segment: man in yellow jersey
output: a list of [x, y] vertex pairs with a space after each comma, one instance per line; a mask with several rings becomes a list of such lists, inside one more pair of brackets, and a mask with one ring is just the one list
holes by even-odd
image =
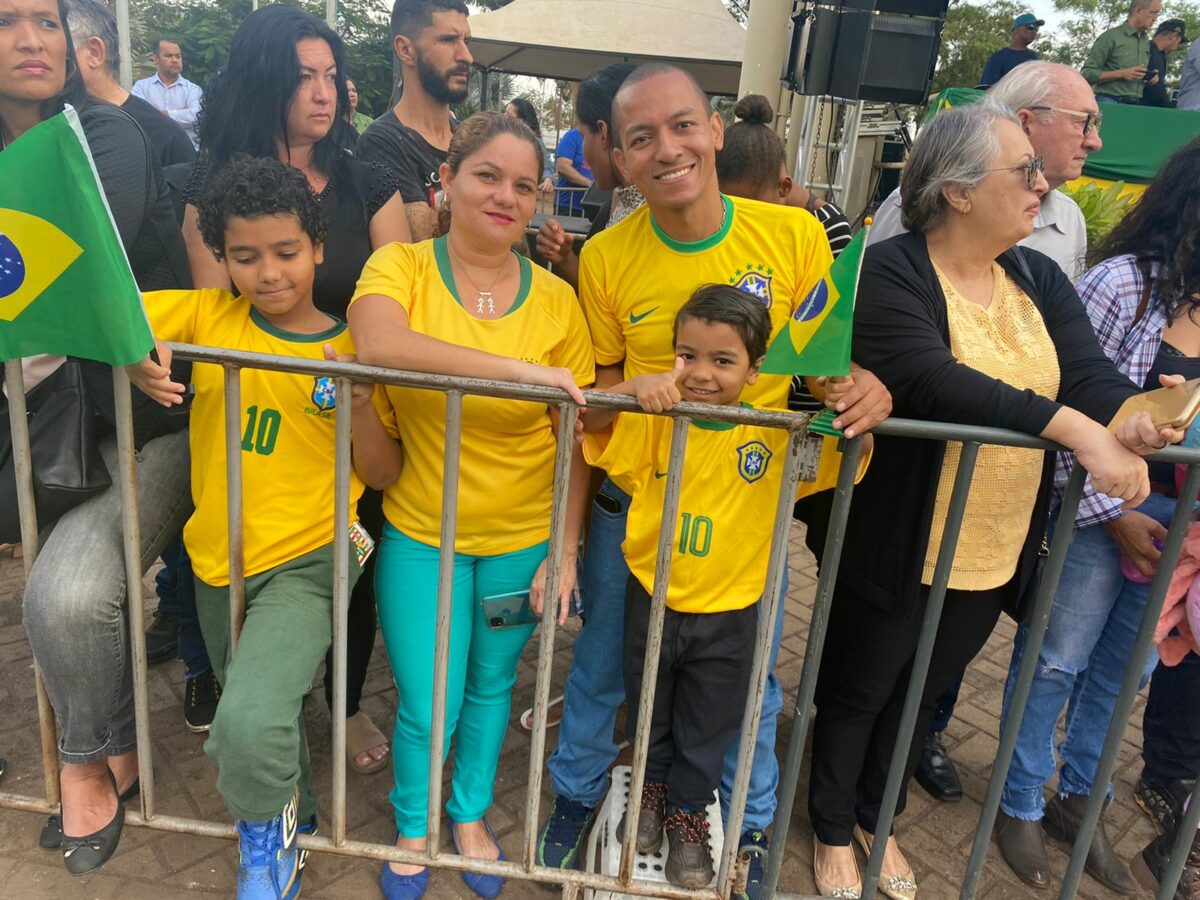
[[[212, 663], [223, 692], [205, 749], [219, 769], [217, 786], [236, 822], [240, 840], [237, 897], [241, 900], [296, 897], [304, 858], [295, 845], [295, 835], [316, 830], [316, 799], [307, 757], [302, 701], [330, 643], [334, 536], [335, 408], [340, 399], [352, 402], [353, 467], [351, 477], [352, 544], [367, 551], [370, 539], [356, 521], [354, 508], [366, 482], [379, 490], [398, 477], [401, 465], [399, 444], [388, 435], [378, 411], [388, 409], [382, 389], [356, 384], [350, 398], [339, 398], [331, 378], [245, 368], [241, 374], [245, 592], [246, 613], [235, 656], [230, 649], [228, 536], [223, 375], [219, 366], [196, 365], [193, 377], [196, 391], [190, 425], [193, 513], [183, 536], [196, 576], [197, 611]], [[225, 264], [240, 296], [221, 290], [149, 292], [143, 298], [157, 340], [177, 341], [285, 356], [354, 360], [348, 326], [313, 306], [312, 287], [324, 235], [320, 209], [302, 173], [271, 158], [235, 159], [199, 204], [200, 229], [206, 243]], [[128, 371], [141, 390], [165, 405], [178, 405], [185, 387], [170, 381], [170, 350], [159, 343], [157, 363], [148, 358]], [[350, 588], [359, 575], [365, 552], [349, 571]]]
[[[714, 159], [723, 137], [723, 124], [690, 74], [668, 65], [651, 64], [636, 69], [621, 86], [613, 105], [614, 160], [626, 182], [637, 186], [647, 202], [618, 225], [590, 239], [581, 253], [579, 292], [596, 347], [598, 387], [606, 387], [641, 374], [671, 370], [673, 361], [672, 325], [679, 310], [697, 286], [709, 283], [730, 284], [764, 304], [776, 333], [831, 263], [832, 255], [820, 224], [804, 211], [720, 194]], [[538, 862], [557, 867], [576, 867], [582, 842], [608, 787], [607, 768], [617, 752], [612, 737], [616, 713], [625, 696], [620, 667], [625, 587], [629, 572], [620, 553], [630, 497], [608, 479], [595, 499], [580, 583], [586, 624], [575, 643], [573, 664], [567, 683], [558, 745], [548, 764], [557, 797], [539, 839]], [[762, 832], [773, 820], [778, 773], [774, 750], [776, 717], [782, 706], [781, 689], [773, 674], [769, 679], [752, 773], [742, 845], [752, 854], [751, 878], [760, 877], [767, 842]], [[891, 411], [890, 394], [871, 374], [856, 370], [853, 387], [838, 402], [838, 425], [851, 437], [881, 421]], [[756, 405], [784, 408], [790, 379], [783, 376], [761, 376], [742, 398]], [[720, 795], [727, 805], [736, 760], [727, 757]], [[782, 633], [782, 603], [776, 625], [772, 661]]]

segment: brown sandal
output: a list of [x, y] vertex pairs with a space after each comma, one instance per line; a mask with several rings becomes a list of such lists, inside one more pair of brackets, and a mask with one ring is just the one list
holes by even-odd
[[357, 773], [367, 775], [381, 771], [388, 763], [387, 756], [379, 760], [374, 759], [367, 765], [360, 765], [357, 761], [358, 756], [376, 747], [388, 745], [388, 741], [364, 710], [360, 711], [346, 719], [346, 752], [349, 766]]

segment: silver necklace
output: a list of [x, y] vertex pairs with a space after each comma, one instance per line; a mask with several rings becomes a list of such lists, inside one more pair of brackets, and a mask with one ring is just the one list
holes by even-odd
[[477, 313], [482, 315], [486, 311], [488, 315], [495, 315], [494, 288], [502, 275], [507, 262], [507, 257], [498, 269], [487, 290], [483, 290], [477, 285], [463, 265], [463, 275], [477, 292]]

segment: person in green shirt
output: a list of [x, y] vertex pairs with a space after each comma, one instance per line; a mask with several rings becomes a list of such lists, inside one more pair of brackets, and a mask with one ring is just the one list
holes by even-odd
[[355, 84], [351, 79], [347, 78], [346, 82], [349, 101], [348, 120], [360, 136], [373, 122], [372, 117], [358, 110], [358, 95]]
[[1132, 0], [1129, 15], [1125, 22], [1101, 34], [1094, 43], [1081, 72], [1092, 86], [1098, 102], [1138, 103], [1141, 98], [1150, 50], [1149, 28], [1153, 25], [1161, 11], [1161, 0]]

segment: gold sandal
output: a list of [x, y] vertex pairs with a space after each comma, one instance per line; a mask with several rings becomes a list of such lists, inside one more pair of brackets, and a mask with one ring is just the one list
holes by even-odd
[[[910, 867], [903, 875], [888, 875], [881, 872], [878, 890], [892, 900], [915, 900], [917, 893], [917, 887], [914, 870]], [[867, 835], [860, 827], [856, 825], [852, 834], [869, 859], [873, 835], [869, 841]]]
[[813, 859], [813, 874], [818, 894], [823, 897], [844, 898], [844, 900], [860, 900], [862, 892], [862, 882], [857, 869], [857, 860], [854, 856], [851, 847], [851, 855], [855, 865], [855, 883], [848, 885], [834, 885], [824, 881], [817, 873], [816, 860], [818, 846], [824, 846], [814, 836]]
[[355, 714], [346, 718], [346, 752], [349, 766], [357, 773], [367, 775], [381, 771], [388, 763], [387, 756], [376, 761], [372, 756], [369, 765], [360, 765], [357, 761], [358, 756], [376, 747], [389, 745], [387, 740], [364, 710], [360, 710]]

